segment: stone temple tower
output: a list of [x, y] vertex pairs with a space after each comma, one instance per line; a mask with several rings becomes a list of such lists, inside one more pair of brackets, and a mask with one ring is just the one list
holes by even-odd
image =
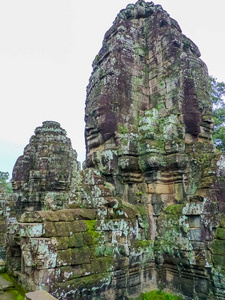
[[79, 163], [64, 130], [57, 122], [44, 122], [42, 127], [38, 127], [21, 157], [17, 160], [13, 173], [14, 204], [11, 208], [18, 220], [9, 226], [7, 241], [7, 256], [9, 269], [29, 290], [46, 289], [59, 300], [131, 299], [139, 296], [141, 292], [164, 287], [180, 293], [187, 299], [225, 299], [225, 156], [215, 151], [212, 141], [213, 125], [207, 68], [200, 58], [200, 53], [196, 45], [183, 34], [179, 26], [160, 5], [139, 0], [119, 12], [111, 28], [106, 32], [102, 46], [93, 63], [93, 69], [87, 89], [85, 116], [86, 160], [83, 170], [79, 170]]

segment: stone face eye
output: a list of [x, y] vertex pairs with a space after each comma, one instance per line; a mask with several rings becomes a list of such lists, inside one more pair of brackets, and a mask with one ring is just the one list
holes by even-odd
[[167, 26], [168, 26], [168, 21], [164, 19], [163, 19], [160, 24], [160, 27]]

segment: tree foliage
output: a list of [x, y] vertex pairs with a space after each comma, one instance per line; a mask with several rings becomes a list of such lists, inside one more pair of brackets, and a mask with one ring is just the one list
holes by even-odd
[[3, 191], [7, 192], [8, 193], [12, 193], [12, 186], [10, 182], [9, 181], [9, 174], [8, 172], [4, 172], [0, 171], [0, 190], [3, 189]]
[[223, 82], [218, 82], [216, 78], [212, 77], [210, 77], [211, 87], [211, 93], [210, 93], [212, 104], [213, 102], [213, 111], [214, 129], [213, 140], [216, 147], [223, 152], [225, 152], [225, 104], [224, 100], [225, 94], [225, 83]]

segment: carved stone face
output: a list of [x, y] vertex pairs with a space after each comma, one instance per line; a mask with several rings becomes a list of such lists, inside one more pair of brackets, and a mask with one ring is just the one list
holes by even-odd
[[113, 113], [112, 109], [108, 103], [106, 98], [102, 97], [96, 107], [95, 107], [89, 112], [87, 111], [85, 116], [86, 126], [85, 130], [86, 144], [89, 152], [92, 148], [96, 148], [102, 144], [103, 144], [108, 140], [115, 135], [115, 132], [117, 127], [115, 114]]
[[86, 127], [85, 131], [87, 152], [87, 166], [99, 168], [105, 174], [113, 177], [122, 175], [124, 182], [153, 181], [157, 170], [176, 173], [178, 168], [185, 172], [187, 163], [186, 159], [188, 144], [203, 143], [211, 139], [211, 123], [210, 101], [207, 90], [207, 68], [199, 58], [200, 54], [198, 48], [187, 38], [183, 35], [177, 23], [158, 7], [148, 7], [143, 18], [135, 14], [127, 15], [131, 8], [120, 14], [111, 29], [106, 33], [102, 48], [93, 64], [93, 70], [87, 90], [86, 115]]

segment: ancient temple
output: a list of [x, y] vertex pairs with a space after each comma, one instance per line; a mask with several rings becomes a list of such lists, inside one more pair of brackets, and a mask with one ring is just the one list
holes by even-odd
[[119, 12], [111, 28], [106, 32], [101, 49], [93, 62], [93, 69], [87, 89], [85, 116], [86, 162], [81, 170], [76, 155], [66, 134], [58, 122], [46, 121], [38, 128], [15, 165], [12, 180], [14, 192], [9, 211], [14, 217], [14, 222], [10, 222], [7, 234], [7, 257], [8, 269], [29, 291], [45, 289], [59, 300], [68, 299], [131, 299], [139, 296], [141, 292], [165, 287], [183, 295], [185, 299], [225, 299], [225, 156], [215, 151], [212, 141], [213, 126], [209, 79], [206, 64], [201, 60], [198, 47], [183, 34], [178, 24], [162, 7], [151, 2], [139, 1]]

